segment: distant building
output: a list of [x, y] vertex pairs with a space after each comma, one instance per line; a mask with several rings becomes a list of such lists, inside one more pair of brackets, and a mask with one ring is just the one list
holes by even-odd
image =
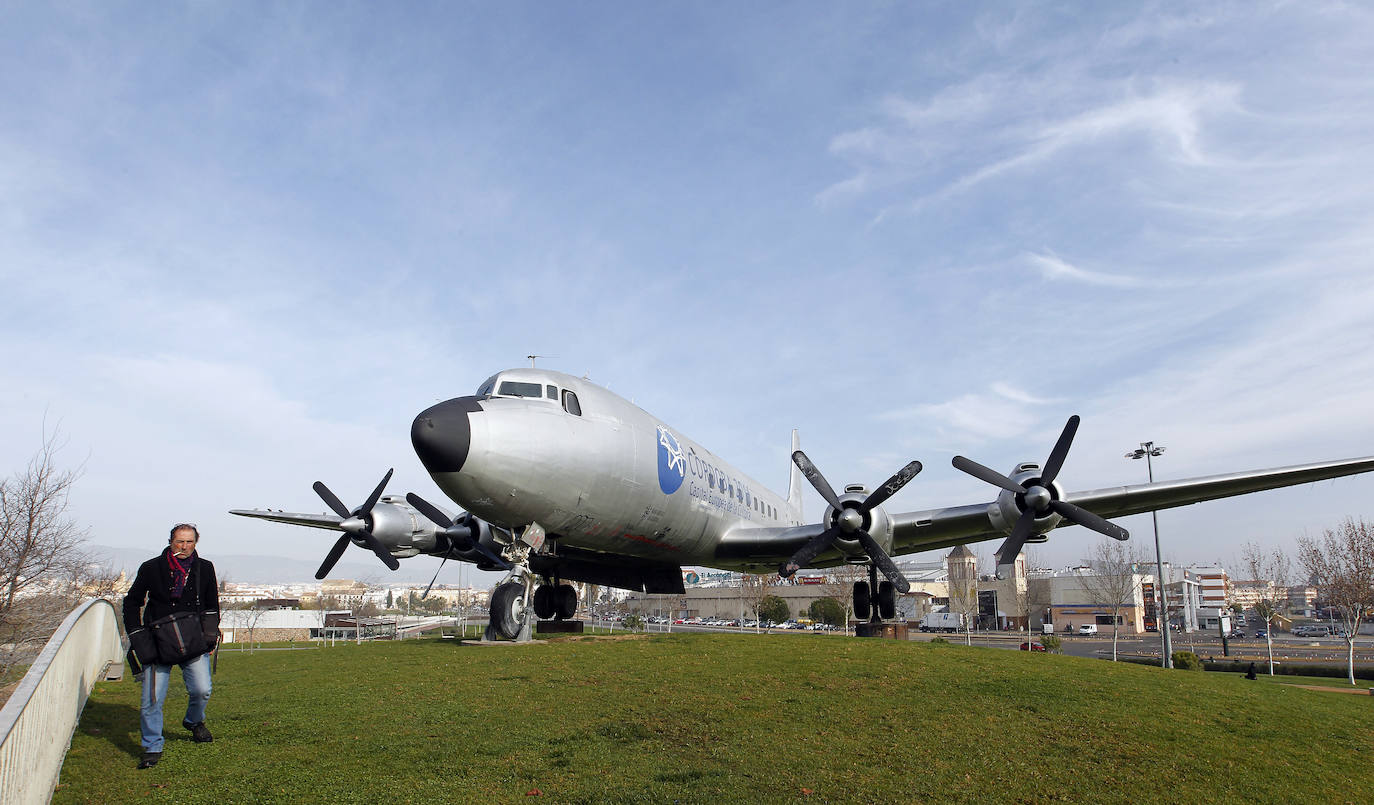
[[1250, 610], [1261, 601], [1275, 601], [1279, 596], [1278, 589], [1272, 581], [1266, 580], [1236, 580], [1232, 586], [1232, 601], [1246, 610]]
[[1231, 615], [1229, 607], [1232, 602], [1232, 583], [1225, 569], [1217, 565], [1189, 565], [1186, 572], [1197, 582], [1199, 590], [1199, 604], [1196, 618], [1199, 628], [1209, 631], [1219, 629], [1221, 617]]
[[1295, 585], [1287, 589], [1287, 600], [1289, 613], [1306, 617], [1312, 617], [1316, 610], [1317, 588], [1313, 586]]
[[222, 610], [220, 627], [224, 643], [265, 642], [298, 640], [303, 642], [321, 636], [320, 631], [324, 624], [325, 613], [319, 610], [277, 609], [257, 609], [253, 610], [230, 609]]

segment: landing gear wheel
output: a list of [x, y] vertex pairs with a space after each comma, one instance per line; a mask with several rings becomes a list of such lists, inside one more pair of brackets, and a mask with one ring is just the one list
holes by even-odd
[[856, 619], [862, 621], [869, 620], [871, 613], [870, 588], [868, 582], [862, 581], [854, 583], [853, 590], [853, 599], [854, 611]]
[[518, 582], [508, 582], [498, 586], [492, 594], [490, 608], [490, 626], [504, 639], [515, 639], [519, 636], [524, 620], [525, 609], [524, 598], [524, 585]]
[[556, 617], [560, 620], [568, 620], [574, 617], [577, 607], [577, 594], [575, 588], [570, 585], [561, 585], [555, 589], [557, 593], [553, 596], [556, 608]]
[[880, 619], [885, 620], [891, 620], [895, 618], [895, 589], [893, 584], [889, 581], [883, 580], [878, 587], [878, 593], [876, 603]]
[[534, 612], [539, 619], [546, 620], [554, 617], [556, 608], [555, 599], [555, 588], [549, 585], [541, 585], [534, 591], [533, 602]]

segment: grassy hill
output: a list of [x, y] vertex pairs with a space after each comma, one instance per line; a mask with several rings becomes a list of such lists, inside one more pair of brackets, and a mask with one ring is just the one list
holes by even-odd
[[979, 802], [1374, 802], [1374, 697], [1328, 694], [1244, 680], [1237, 675], [1178, 671], [1057, 656], [921, 643], [787, 635], [658, 635], [567, 639], [527, 645], [486, 646], [435, 639], [221, 656], [208, 718], [216, 742], [197, 746], [179, 725], [185, 700], [177, 672], [168, 698], [167, 750], [156, 768], [137, 772], [139, 690], [133, 679], [97, 685], [68, 754], [54, 803], [247, 802]]

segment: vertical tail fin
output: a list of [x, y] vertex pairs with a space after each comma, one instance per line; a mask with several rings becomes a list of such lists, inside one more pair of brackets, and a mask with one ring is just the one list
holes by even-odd
[[792, 453], [800, 449], [799, 434], [798, 429], [793, 429], [791, 435], [791, 449], [789, 453], [789, 466], [790, 470], [787, 503], [789, 509], [798, 522], [805, 522], [802, 507], [802, 487], [803, 480], [801, 470], [791, 458]]

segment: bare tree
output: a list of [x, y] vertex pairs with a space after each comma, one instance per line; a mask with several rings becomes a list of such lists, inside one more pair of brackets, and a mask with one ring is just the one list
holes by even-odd
[[1252, 541], [1242, 547], [1242, 566], [1246, 569], [1258, 592], [1258, 597], [1254, 606], [1257, 615], [1264, 621], [1268, 656], [1268, 668], [1270, 676], [1274, 674], [1272, 631], [1281, 607], [1287, 604], [1286, 588], [1289, 582], [1291, 565], [1287, 556], [1277, 549], [1267, 555]]
[[832, 583], [826, 585], [828, 594], [840, 601], [845, 608], [845, 624], [846, 634], [850, 632], [851, 624], [857, 615], [853, 610], [853, 592], [854, 584], [868, 579], [866, 566], [844, 563], [831, 570]]
[[[1032, 619], [1050, 603], [1050, 594], [1049, 583], [1044, 579], [1033, 579], [1023, 575], [1016, 575], [1011, 580], [1013, 594], [1012, 609], [1016, 617], [1021, 620], [1026, 632], [1027, 651], [1031, 649], [1032, 637]], [[1024, 561], [1021, 566], [1027, 568], [1031, 567], [1033, 561], [1031, 553], [1026, 551]]]
[[1102, 607], [1110, 612], [1112, 624], [1112, 659], [1117, 662], [1119, 630], [1122, 611], [1133, 607], [1140, 589], [1140, 580], [1136, 573], [1136, 568], [1143, 560], [1131, 543], [1103, 537], [1097, 544], [1090, 557], [1084, 562], [1094, 570], [1092, 574], [1078, 573], [1081, 586], [1094, 606]]
[[971, 629], [978, 612], [978, 580], [976, 559], [974, 563], [962, 561], [948, 562], [948, 590], [949, 612], [960, 615], [965, 635], [966, 645], [971, 645]]
[[760, 631], [762, 626], [762, 617], [759, 611], [771, 590], [771, 578], [763, 575], [741, 572], [741, 596], [756, 619], [756, 632]]
[[1320, 540], [1304, 537], [1299, 538], [1299, 563], [1318, 589], [1319, 601], [1336, 610], [1340, 615], [1348, 651], [1348, 682], [1355, 686], [1354, 665], [1354, 641], [1365, 612], [1374, 606], [1374, 526], [1348, 518], [1335, 529], [1327, 529]]
[[62, 470], [57, 464], [58, 436], [45, 430], [41, 445], [24, 470], [0, 481], [0, 646], [0, 676], [38, 651], [73, 606], [86, 597], [114, 597], [114, 575], [81, 550], [88, 534], [67, 514], [68, 498], [81, 470]]

